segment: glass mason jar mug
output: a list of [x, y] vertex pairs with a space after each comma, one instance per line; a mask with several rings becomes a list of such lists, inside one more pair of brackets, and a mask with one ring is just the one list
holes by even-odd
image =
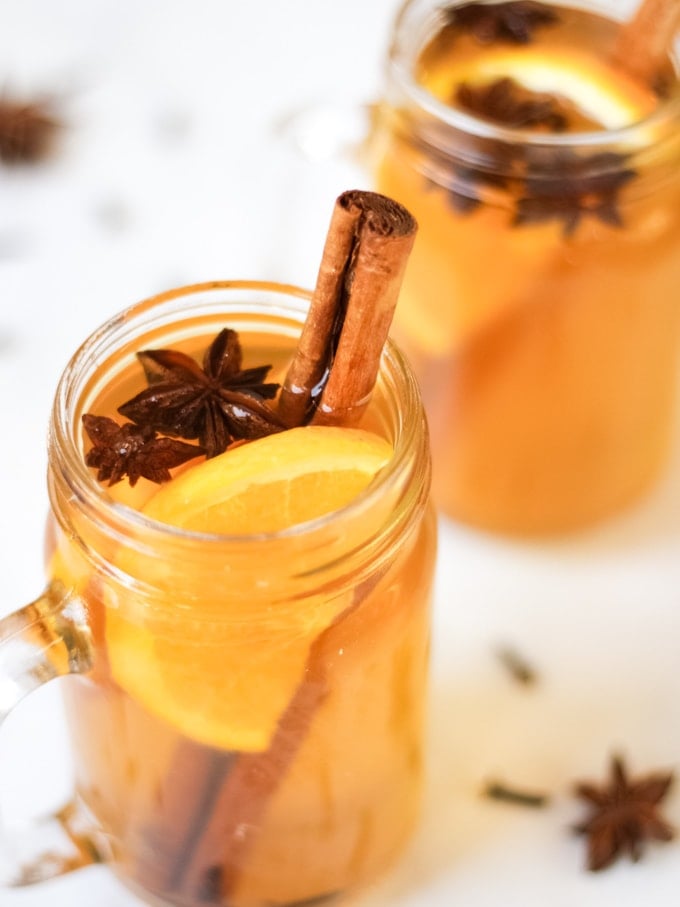
[[37, 881], [97, 858], [110, 863], [123, 882], [154, 903], [174, 905], [281, 905], [337, 893], [369, 880], [392, 861], [408, 837], [417, 816], [422, 764], [421, 745], [429, 631], [429, 601], [435, 549], [435, 522], [429, 502], [429, 457], [425, 422], [415, 382], [398, 350], [388, 343], [364, 425], [392, 443], [392, 458], [368, 487], [343, 508], [292, 528], [238, 537], [191, 532], [150, 519], [139, 504], [157, 488], [142, 478], [137, 485], [101, 485], [84, 461], [81, 416], [120, 393], [136, 367], [135, 351], [214, 335], [225, 325], [239, 331], [246, 362], [252, 350], [273, 364], [272, 381], [286, 367], [305, 316], [309, 295], [295, 288], [273, 284], [236, 282], [200, 285], [169, 292], [132, 308], [103, 326], [77, 351], [57, 387], [49, 440], [50, 544], [47, 591], [35, 602], [0, 623], [0, 666], [4, 714], [33, 688], [54, 677], [73, 675], [62, 681], [77, 781], [75, 800], [54, 819], [64, 832], [64, 854], [41, 854], [40, 828], [33, 829], [34, 857], [14, 866], [10, 884]]
[[449, 516], [488, 529], [517, 534], [541, 534], [575, 530], [616, 512], [648, 488], [666, 457], [674, 411], [680, 330], [680, 97], [676, 75], [669, 69], [653, 90], [606, 62], [616, 45], [619, 24], [607, 18], [613, 4], [584, 3], [571, 10], [544, 4], [518, 15], [515, 5], [408, 0], [396, 20], [387, 66], [384, 98], [377, 111], [369, 152], [376, 188], [402, 202], [419, 221], [419, 234], [407, 271], [393, 331], [418, 375], [430, 423], [434, 499]]

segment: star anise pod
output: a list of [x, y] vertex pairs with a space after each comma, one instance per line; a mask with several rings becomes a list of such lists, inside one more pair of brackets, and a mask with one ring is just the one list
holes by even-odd
[[659, 805], [668, 792], [673, 779], [672, 773], [655, 773], [633, 781], [629, 779], [622, 759], [616, 755], [611, 761], [611, 780], [600, 787], [587, 782], [578, 784], [575, 791], [578, 797], [587, 801], [592, 807], [590, 816], [574, 830], [588, 837], [588, 868], [593, 871], [601, 870], [612, 864], [620, 855], [627, 853], [633, 861], [640, 860], [645, 842], [655, 840], [667, 842], [673, 838], [674, 830], [658, 813]]
[[61, 125], [51, 111], [50, 101], [20, 102], [0, 95], [0, 159], [4, 164], [35, 163], [47, 157], [53, 148], [55, 137]]
[[222, 452], [236, 439], [252, 440], [283, 430], [284, 426], [274, 411], [265, 401], [276, 396], [279, 384], [263, 382], [271, 367], [267, 365], [243, 370], [241, 345], [236, 331], [226, 328], [219, 332], [205, 353], [202, 367], [190, 356], [180, 351], [163, 349], [142, 351], [137, 354], [150, 386], [119, 407], [118, 411], [137, 425], [152, 428], [165, 434], [191, 439], [197, 439], [209, 459]]
[[139, 478], [143, 477], [157, 483], [168, 481], [171, 477], [169, 470], [205, 453], [200, 447], [169, 438], [158, 438], [155, 430], [147, 426], [141, 427], [129, 423], [121, 424], [107, 417], [84, 414], [82, 418], [85, 429], [93, 445], [86, 455], [85, 460], [87, 466], [98, 469], [97, 478], [101, 482], [108, 481], [109, 486], [114, 485], [127, 475], [131, 486], [135, 485]]
[[461, 30], [472, 34], [481, 44], [491, 44], [497, 42], [504, 42], [518, 44], [526, 44], [531, 41], [535, 30], [539, 27], [553, 24], [559, 20], [555, 11], [540, 3], [529, 0], [511, 0], [511, 2], [490, 3], [480, 2], [473, 2], [450, 8], [446, 11], [448, 22]]
[[556, 152], [548, 151], [548, 157], [540, 162], [541, 173], [527, 177], [525, 183], [525, 193], [517, 202], [514, 224], [518, 226], [555, 220], [562, 221], [565, 236], [572, 235], [584, 216], [594, 217], [607, 224], [619, 227], [624, 224], [619, 210], [618, 198], [620, 191], [636, 174], [634, 170], [624, 167], [624, 156], [615, 153], [607, 152], [582, 157], [563, 151]]
[[533, 92], [525, 88], [513, 79], [504, 77], [485, 85], [474, 86], [467, 83], [460, 84], [456, 90], [455, 101], [462, 109], [484, 119], [514, 128], [523, 128], [541, 126], [555, 132], [564, 131], [568, 124], [568, 120], [558, 100], [550, 94]]

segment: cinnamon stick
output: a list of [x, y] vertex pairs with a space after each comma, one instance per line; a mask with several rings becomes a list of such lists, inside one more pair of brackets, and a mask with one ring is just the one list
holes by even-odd
[[[383, 195], [355, 190], [342, 194], [336, 203], [310, 308], [279, 402], [279, 412], [288, 428], [311, 421], [346, 425], [355, 423], [370, 399], [406, 265], [415, 236], [416, 222], [405, 208]], [[173, 830], [161, 827], [147, 831], [162, 858], [154, 867], [144, 866], [142, 883], [159, 896], [174, 896], [189, 904], [223, 904], [234, 891], [268, 805], [295, 758], [318, 709], [327, 694], [326, 662], [335, 649], [334, 633], [362, 603], [383, 575], [386, 567], [355, 589], [351, 605], [311, 643], [303, 678], [282, 716], [269, 748], [263, 753], [219, 754], [188, 742], [181, 744], [175, 758], [175, 777], [185, 779], [166, 793], [174, 801], [166, 804], [165, 813], [173, 816]], [[173, 842], [164, 848], [159, 839]], [[202, 763], [195, 757], [202, 751]]]
[[229, 903], [251, 849], [257, 839], [259, 827], [271, 798], [275, 793], [300, 749], [316, 711], [330, 691], [326, 679], [326, 664], [328, 657], [337, 653], [336, 630], [357, 608], [374, 585], [374, 580], [357, 590], [350, 605], [311, 645], [303, 680], [298, 687], [280, 720], [275, 734], [268, 749], [260, 753], [244, 753], [237, 756], [234, 765], [225, 776], [205, 821], [200, 839], [191, 853], [173, 891], [192, 899], [202, 895], [209, 901]]
[[[149, 830], [145, 836], [150, 848], [146, 866], [141, 864], [144, 885], [164, 899], [182, 898], [182, 903], [215, 904], [227, 900], [255, 836], [265, 807], [294, 758], [318, 703], [326, 695], [325, 682], [316, 659], [310, 654], [311, 670], [289, 704], [268, 750], [256, 753], [233, 754], [199, 750], [187, 741], [179, 747], [171, 771], [175, 800], [165, 808], [163, 828]], [[322, 645], [322, 633], [314, 645]]]
[[318, 424], [353, 424], [357, 422], [369, 400], [377, 376], [381, 353], [389, 331], [407, 260], [415, 238], [416, 222], [405, 208], [388, 197], [373, 192], [353, 190], [342, 194], [336, 201], [323, 253], [315, 289], [296, 353], [289, 369], [279, 401], [279, 413], [288, 427], [311, 421]]
[[629, 21], [622, 25], [612, 56], [615, 65], [637, 79], [653, 86], [668, 64], [668, 56], [680, 23], [680, 0], [643, 0], [636, 12]]

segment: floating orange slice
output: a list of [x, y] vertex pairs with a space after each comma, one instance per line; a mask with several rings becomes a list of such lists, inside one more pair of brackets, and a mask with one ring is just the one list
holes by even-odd
[[608, 64], [606, 60], [601, 60], [578, 50], [560, 51], [553, 49], [544, 52], [537, 48], [524, 48], [520, 51], [500, 48], [481, 57], [475, 64], [474, 72], [470, 74], [471, 81], [486, 82], [508, 76], [535, 92], [559, 95], [569, 100], [586, 116], [606, 129], [618, 129], [637, 122], [654, 109], [659, 101], [652, 91]]
[[563, 49], [526, 46], [518, 47], [495, 46], [484, 50], [482, 54], [472, 60], [463, 58], [457, 62], [450, 60], [447, 66], [437, 73], [429, 73], [428, 89], [446, 102], [454, 95], [453, 88], [460, 83], [485, 84], [501, 78], [511, 78], [531, 91], [559, 95], [573, 103], [588, 118], [606, 129], [615, 129], [627, 126], [639, 121], [649, 114], [658, 105], [658, 99], [653, 91], [609, 64], [606, 59], [600, 59], [577, 48]]
[[[353, 600], [349, 592], [301, 597], [277, 584], [266, 587], [278, 564], [284, 576], [295, 574], [296, 549], [294, 536], [268, 553], [265, 545], [246, 552], [246, 571], [252, 576], [247, 592], [231, 577], [231, 563], [225, 561], [222, 581], [197, 575], [186, 577], [173, 564], [158, 560], [158, 572], [165, 575], [163, 583], [145, 575], [154, 587], [163, 586], [163, 594], [144, 604], [124, 598], [108, 609], [106, 635], [111, 670], [118, 684], [153, 714], [169, 722], [190, 739], [222, 749], [258, 751], [267, 747], [279, 718], [302, 679], [310, 644]], [[192, 467], [161, 488], [145, 507], [145, 515], [187, 530], [234, 535], [274, 532], [312, 520], [348, 504], [365, 489], [392, 456], [390, 443], [364, 430], [313, 426], [289, 430], [242, 446]], [[133, 554], [127, 554], [120, 566], [134, 574]], [[243, 576], [243, 560], [238, 569]]]

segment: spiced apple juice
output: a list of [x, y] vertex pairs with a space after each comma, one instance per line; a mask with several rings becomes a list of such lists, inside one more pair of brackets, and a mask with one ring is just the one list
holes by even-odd
[[[123, 879], [145, 897], [172, 905], [282, 905], [336, 893], [372, 878], [400, 852], [417, 815], [422, 769], [421, 737], [428, 642], [429, 577], [434, 554], [434, 520], [417, 493], [427, 474], [427, 447], [411, 440], [399, 456], [411, 479], [398, 472], [368, 508], [358, 502], [336, 518], [263, 537], [192, 540], [141, 519], [134, 539], [97, 537], [98, 562], [59, 529], [50, 569], [55, 580], [77, 589], [93, 624], [94, 668], [90, 676], [68, 680], [67, 709], [73, 735], [78, 794], [94, 826], [108, 830], [103, 846]], [[186, 320], [134, 341], [135, 347], [173, 347], [200, 360], [206, 347], [224, 325], [237, 330], [244, 353], [243, 369], [271, 363], [267, 381], [282, 382], [300, 327], [284, 314], [264, 312]], [[118, 407], [144, 387], [144, 376], [130, 344], [92, 380], [84, 410], [122, 422]], [[403, 412], [403, 389], [395, 388], [387, 365], [361, 426], [394, 442], [413, 417]], [[132, 488], [127, 479], [102, 488], [102, 495], [146, 514], [159, 486], [141, 477]], [[73, 515], [81, 540], [100, 532], [85, 512]], [[163, 491], [201, 467], [201, 458], [179, 465]]]

